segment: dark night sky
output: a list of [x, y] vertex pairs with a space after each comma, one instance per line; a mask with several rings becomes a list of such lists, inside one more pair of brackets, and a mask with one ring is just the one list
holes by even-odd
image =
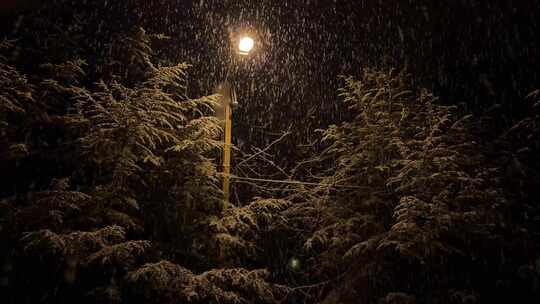
[[249, 142], [256, 142], [261, 135], [254, 126], [269, 126], [272, 131], [284, 130], [291, 123], [303, 133], [300, 141], [307, 141], [315, 129], [339, 120], [344, 112], [338, 100], [339, 75], [358, 75], [363, 67], [408, 67], [418, 80], [435, 91], [443, 101], [450, 103], [464, 102], [472, 111], [481, 112], [497, 104], [502, 104], [505, 112], [518, 117], [522, 112], [522, 98], [532, 90], [540, 86], [540, 45], [536, 35], [540, 13], [540, 1], [506, 1], [466, 0], [456, 1], [314, 1], [195, 1], [183, 24], [190, 29], [181, 44], [190, 45], [194, 40], [201, 47], [192, 52], [187, 48], [185, 58], [196, 58], [195, 79], [202, 81], [218, 82], [223, 74], [222, 64], [215, 59], [229, 56], [225, 32], [245, 27], [252, 28], [261, 35], [263, 46], [253, 61], [239, 66], [240, 99], [243, 104], [238, 110], [236, 122]]
[[[203, 77], [193, 75], [199, 81], [217, 82], [223, 77], [222, 58], [229, 56], [226, 42], [227, 31], [244, 28], [251, 28], [258, 32], [263, 44], [257, 57], [240, 67], [241, 98], [261, 102], [247, 107], [245, 114], [274, 109], [286, 119], [305, 123], [306, 113], [311, 111], [316, 113], [322, 124], [337, 119], [341, 112], [336, 106], [336, 90], [339, 85], [338, 75], [357, 75], [364, 66], [391, 66], [397, 68], [406, 66], [427, 86], [431, 87], [448, 102], [466, 102], [474, 110], [481, 110], [499, 102], [511, 107], [520, 103], [520, 99], [537, 86], [540, 54], [538, 39], [535, 34], [540, 14], [540, 1], [483, 1], [474, 1], [309, 1], [196, 1], [184, 22], [172, 28], [186, 33], [183, 41], [179, 37], [179, 44], [190, 45], [195, 41], [198, 47], [194, 49], [186, 48], [184, 57], [192, 59]], [[269, 117], [257, 117], [262, 122]]]
[[97, 20], [104, 21], [96, 33], [126, 29], [140, 24], [150, 32], [165, 32], [172, 39], [158, 48], [158, 53], [174, 61], [187, 61], [193, 65], [190, 82], [192, 95], [208, 94], [224, 77], [227, 64], [234, 56], [230, 51], [230, 38], [247, 29], [257, 36], [257, 53], [249, 59], [236, 60], [230, 71], [239, 92], [240, 106], [236, 111], [235, 121], [240, 138], [260, 144], [273, 138], [260, 129], [278, 133], [292, 124], [299, 134], [299, 142], [309, 141], [312, 131], [340, 119], [344, 112], [338, 100], [339, 75], [358, 75], [363, 67], [408, 67], [417, 79], [449, 103], [465, 102], [473, 111], [480, 111], [500, 102], [514, 116], [520, 116], [521, 98], [539, 85], [540, 49], [536, 35], [540, 13], [540, 1], [453, 0], [449, 1], [313, 0], [276, 1], [268, 0], [204, 0], [190, 1], [168, 0], [133, 1], [79, 1], [79, 10], [86, 10], [90, 5], [100, 7], [101, 12]]

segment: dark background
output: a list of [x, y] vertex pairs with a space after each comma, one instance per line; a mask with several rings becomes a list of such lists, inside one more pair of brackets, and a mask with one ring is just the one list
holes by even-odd
[[[469, 111], [478, 112], [499, 110], [501, 128], [508, 127], [512, 121], [522, 116], [527, 108], [522, 98], [539, 86], [540, 48], [537, 32], [540, 13], [540, 1], [451, 0], [447, 1], [304, 0], [300, 1], [243, 0], [235, 1], [200, 0], [195, 1], [153, 0], [149, 1], [71, 1], [80, 12], [95, 11], [96, 24], [86, 29], [88, 34], [95, 37], [96, 45], [89, 45], [89, 52], [99, 49], [102, 38], [118, 31], [127, 31], [139, 25], [151, 32], [167, 34], [171, 39], [156, 48], [164, 62], [186, 61], [192, 64], [190, 90], [192, 96], [212, 93], [215, 86], [226, 77], [228, 65], [231, 79], [237, 88], [240, 104], [235, 111], [235, 138], [241, 142], [263, 147], [290, 126], [294, 132], [275, 153], [282, 159], [297, 153], [297, 145], [308, 143], [316, 136], [313, 130], [341, 120], [345, 115], [336, 90], [341, 86], [340, 75], [358, 75], [364, 67], [407, 67], [417, 80], [435, 92], [446, 103], [464, 103]], [[38, 14], [51, 14], [68, 23], [73, 16], [62, 14], [62, 10], [70, 12], [63, 1], [50, 1], [44, 10], [38, 9], [43, 1], [12, 1], [2, 2], [2, 34], [8, 36]], [[257, 38], [256, 53], [250, 58], [238, 59], [230, 46], [239, 33], [248, 31]], [[14, 17], [16, 12], [25, 12], [22, 22]]]
[[[80, 86], [118, 73], [103, 69], [106, 57], [115, 59], [124, 54], [108, 54], [108, 46], [125, 34], [133, 34], [140, 25], [150, 33], [163, 33], [171, 39], [154, 42], [156, 64], [168, 65], [184, 61], [191, 63], [189, 94], [194, 97], [212, 93], [216, 85], [228, 76], [237, 88], [240, 103], [234, 113], [234, 137], [239, 146], [255, 145], [262, 148], [289, 128], [293, 133], [269, 152], [280, 166], [286, 167], [318, 154], [317, 147], [310, 151], [305, 145], [320, 136], [314, 130], [346, 119], [348, 114], [337, 91], [343, 85], [340, 75], [360, 75], [365, 67], [407, 69], [417, 82], [434, 91], [445, 104], [464, 104], [464, 110], [474, 113], [476, 121], [486, 111], [494, 120], [492, 127], [479, 135], [494, 138], [520, 118], [526, 116], [531, 106], [525, 98], [528, 93], [539, 88], [540, 49], [537, 35], [540, 12], [540, 1], [382, 1], [251, 1], [181, 0], [125, 1], [86, 0], [12, 1], [0, 5], [0, 37], [20, 39], [9, 61], [35, 85], [45, 77], [37, 65], [81, 58], [87, 59], [86, 80], [81, 80]], [[468, 282], [458, 275], [448, 277], [463, 286], [473, 285], [490, 294], [489, 299], [497, 300], [498, 292], [491, 293], [499, 281], [498, 272], [509, 271], [500, 276], [508, 279], [509, 285], [500, 291], [528, 289], [526, 278], [514, 280], [521, 270], [529, 271], [528, 261], [536, 260], [537, 234], [538, 147], [536, 130], [517, 137], [506, 150], [494, 145], [492, 154], [487, 156], [503, 177], [500, 181], [512, 202], [496, 207], [502, 218], [492, 220], [503, 223], [485, 234], [487, 242], [470, 240], [485, 256], [484, 261], [474, 259], [446, 264], [476, 281]], [[40, 190], [50, 191], [52, 177], [72, 176], [81, 166], [75, 157], [50, 152], [37, 154], [20, 164], [6, 158], [0, 171], [10, 175], [0, 194], [4, 197]], [[234, 54], [234, 41], [241, 32], [248, 32], [256, 38], [257, 44], [253, 55], [243, 59]], [[59, 139], [69, 138], [62, 126], [55, 128], [51, 122], [34, 134], [36, 141], [60, 145]], [[396, 260], [398, 264], [388, 264], [399, 271], [415, 273], [414, 267]], [[258, 168], [262, 175], [274, 178], [272, 168]], [[515, 233], [503, 227], [506, 222], [515, 222]], [[252, 193], [244, 191], [240, 202], [247, 202]], [[64, 111], [65, 99], [60, 99], [59, 112]], [[75, 179], [75, 185], [94, 183]], [[322, 213], [332, 217], [332, 210], [323, 209]], [[43, 145], [41, 151], [58, 151]], [[415, 280], [395, 280], [408, 285]], [[337, 209], [341, 213], [353, 214], [346, 209]], [[381, 282], [386, 282], [386, 273], [382, 272]], [[508, 264], [503, 253], [507, 252], [510, 257]], [[282, 262], [269, 256], [273, 264]], [[351, 296], [356, 290], [356, 285], [351, 286]], [[527, 296], [517, 292], [509, 296]], [[285, 243], [292, 240], [279, 236]]]

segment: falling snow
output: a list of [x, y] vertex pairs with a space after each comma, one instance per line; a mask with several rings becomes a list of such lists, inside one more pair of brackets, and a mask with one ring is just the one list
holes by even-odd
[[[5, 0], [0, 3], [0, 180], [0, 293], [11, 303], [259, 303], [453, 303], [540, 303], [540, 21], [540, 0], [510, 0], [129, 0]], [[223, 132], [229, 104], [232, 108], [232, 160], [228, 174]]]

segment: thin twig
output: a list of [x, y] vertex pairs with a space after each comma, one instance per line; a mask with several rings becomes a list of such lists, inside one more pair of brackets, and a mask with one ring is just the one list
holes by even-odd
[[237, 164], [236, 166], [240, 166], [245, 163], [256, 157], [262, 153], [266, 152], [268, 150], [274, 145], [282, 140], [291, 133], [289, 129], [280, 136], [280, 137], [272, 142], [266, 147], [258, 152], [250, 156], [246, 159]]

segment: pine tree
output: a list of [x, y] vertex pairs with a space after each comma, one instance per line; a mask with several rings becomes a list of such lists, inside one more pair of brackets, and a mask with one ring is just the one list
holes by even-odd
[[[514, 256], [516, 260], [509, 269], [527, 261], [520, 257], [520, 246], [531, 246], [511, 220], [502, 216], [508, 212], [508, 207], [512, 199], [502, 182], [500, 167], [489, 159], [489, 149], [474, 138], [474, 125], [470, 116], [462, 115], [456, 106], [443, 106], [429, 91], [417, 87], [404, 72], [366, 70], [360, 79], [346, 78], [341, 96], [354, 114], [353, 119], [322, 131], [322, 140], [327, 143], [327, 149], [316, 159], [320, 163], [333, 164], [325, 168], [327, 177], [307, 195], [304, 191], [292, 198], [301, 201], [286, 211], [290, 215], [302, 218], [301, 212], [316, 210], [309, 215], [319, 218], [318, 223], [302, 226], [312, 231], [311, 237], [298, 239], [305, 242], [304, 250], [308, 253], [311, 271], [329, 290], [324, 303], [352, 303], [362, 299], [367, 302], [400, 303], [426, 302], [457, 303], [495, 298], [490, 288], [505, 278], [504, 272], [493, 271], [505, 263], [501, 257]], [[491, 269], [491, 278], [488, 283], [482, 273], [487, 270], [478, 264], [482, 263]], [[516, 245], [506, 244], [505, 235], [516, 235]], [[353, 185], [357, 188], [333, 188], [332, 185]], [[303, 217], [303, 223], [310, 223], [309, 218]], [[488, 248], [502, 248], [497, 253]], [[498, 292], [502, 296], [511, 288]]]
[[[200, 275], [192, 274], [189, 281], [175, 281], [172, 292], [188, 301], [202, 303], [212, 299], [227, 299], [231, 302], [263, 301], [273, 303], [286, 292], [286, 288], [267, 282], [268, 273], [242, 268], [209, 270], [204, 256], [198, 255], [194, 243], [222, 211], [222, 196], [212, 155], [220, 148], [221, 124], [211, 113], [218, 96], [189, 98], [187, 92], [188, 64], [164, 65], [156, 61], [151, 45], [155, 39], [163, 39], [163, 35], [149, 35], [143, 29], [114, 33], [111, 42], [89, 54], [86, 47], [94, 37], [83, 36], [98, 15], [73, 15], [73, 24], [59, 23], [45, 14], [32, 21], [41, 25], [44, 36], [31, 43], [25, 40], [41, 30], [26, 23], [19, 33], [20, 41], [2, 41], [0, 63], [0, 113], [2, 137], [0, 159], [4, 183], [1, 188], [0, 219], [1, 263], [7, 272], [2, 274], [3, 286], [8, 302], [92, 302], [117, 303], [139, 301], [140, 283], [150, 291], [159, 278], [141, 278], [155, 265], [170, 265], [171, 269], [184, 269], [175, 263], [182, 263], [196, 271], [207, 271]], [[40, 53], [28, 64], [21, 64], [20, 57]], [[74, 46], [63, 51], [50, 47], [68, 45]], [[165, 296], [169, 290], [157, 290]]]

